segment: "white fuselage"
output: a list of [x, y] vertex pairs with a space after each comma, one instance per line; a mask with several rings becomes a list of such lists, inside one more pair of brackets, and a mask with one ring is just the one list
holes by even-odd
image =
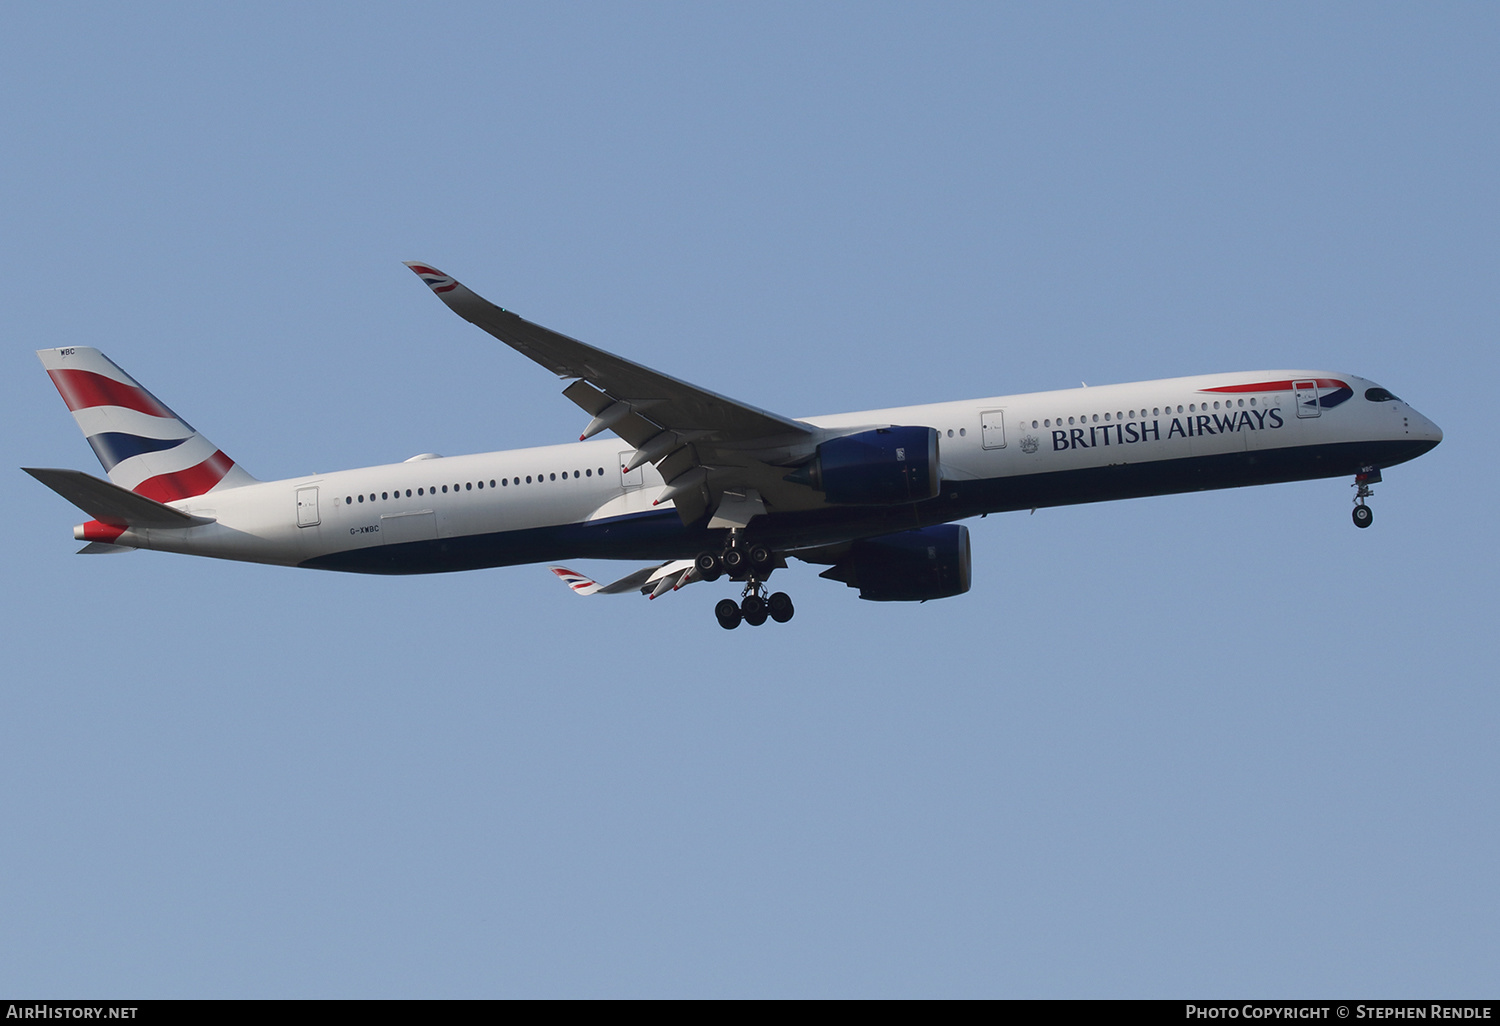
[[[1443, 437], [1435, 424], [1398, 399], [1367, 399], [1374, 383], [1346, 374], [1317, 371], [1273, 371], [1188, 377], [805, 418], [829, 436], [869, 427], [918, 424], [938, 429], [943, 495], [899, 510], [810, 504], [806, 510], [766, 510], [748, 530], [802, 545], [1012, 509], [1354, 473], [1360, 465], [1390, 466], [1425, 452]], [[406, 462], [214, 490], [169, 505], [214, 522], [184, 530], [129, 529], [115, 543], [237, 560], [387, 573], [421, 573], [586, 556], [629, 558], [690, 556], [703, 542], [706, 528], [684, 528], [669, 505], [653, 507], [665, 484], [652, 465], [622, 472], [632, 447], [612, 439]], [[1248, 385], [1333, 380], [1353, 391], [1326, 408], [1287, 387], [1245, 391]], [[1317, 392], [1328, 402], [1336, 389]]]

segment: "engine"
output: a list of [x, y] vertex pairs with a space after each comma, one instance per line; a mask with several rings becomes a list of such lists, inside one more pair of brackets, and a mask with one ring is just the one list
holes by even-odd
[[830, 503], [858, 505], [883, 505], [917, 501], [935, 497], [940, 489], [937, 430], [929, 427], [895, 426], [866, 431], [830, 440], [819, 445], [811, 461], [785, 478], [789, 481], [805, 484], [822, 491]]
[[840, 561], [819, 575], [860, 589], [860, 598], [875, 601], [922, 601], [959, 595], [968, 591], [971, 584], [971, 551], [968, 529], [961, 525], [940, 525], [856, 541]]

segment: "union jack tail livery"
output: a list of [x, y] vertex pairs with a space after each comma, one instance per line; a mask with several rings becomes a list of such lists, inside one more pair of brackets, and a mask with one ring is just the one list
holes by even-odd
[[39, 358], [114, 485], [161, 503], [197, 496], [218, 488], [231, 488], [256, 482], [254, 478], [95, 348], [85, 346], [38, 350]]

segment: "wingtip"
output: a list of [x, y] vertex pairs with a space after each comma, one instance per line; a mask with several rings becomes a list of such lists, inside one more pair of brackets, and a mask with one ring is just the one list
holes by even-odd
[[413, 261], [405, 261], [404, 264], [416, 274], [436, 293], [442, 294], [453, 290], [458, 284], [455, 279], [436, 269], [429, 264]]

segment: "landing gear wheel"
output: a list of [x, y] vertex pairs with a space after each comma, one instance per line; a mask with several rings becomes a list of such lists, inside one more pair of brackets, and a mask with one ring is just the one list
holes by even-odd
[[1359, 504], [1354, 507], [1352, 516], [1354, 524], [1360, 528], [1368, 528], [1371, 524], [1373, 520], [1373, 512], [1367, 505]]
[[732, 547], [725, 551], [722, 558], [722, 563], [726, 570], [732, 574], [737, 573], [743, 569], [745, 564], [745, 554], [741, 549]]
[[761, 579], [769, 575], [774, 559], [772, 552], [765, 545], [753, 545], [748, 548], [747, 556], [752, 574]]
[[695, 558], [695, 566], [701, 579], [710, 582], [717, 580], [723, 575], [724, 568], [720, 558], [712, 552], [702, 552]]
[[738, 609], [746, 623], [757, 627], [765, 623], [768, 614], [766, 602], [757, 595], [750, 595], [743, 599]]
[[793, 617], [795, 610], [790, 596], [784, 592], [777, 592], [770, 596], [767, 603], [770, 617], [778, 623], [786, 623]]
[[740, 606], [731, 599], [724, 599], [715, 605], [715, 615], [721, 627], [727, 630], [738, 628], [742, 618]]

